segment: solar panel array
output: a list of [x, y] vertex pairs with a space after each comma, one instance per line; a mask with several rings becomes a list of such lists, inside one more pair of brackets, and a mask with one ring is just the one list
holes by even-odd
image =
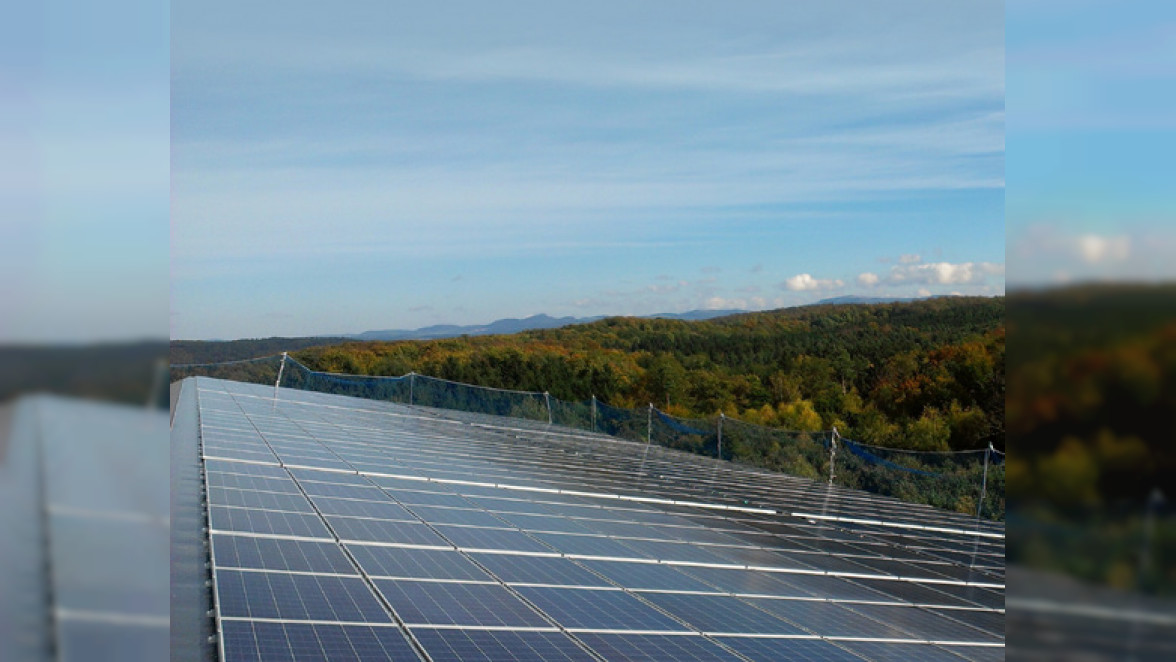
[[283, 389], [275, 400], [272, 387], [196, 378], [219, 647], [222, 660], [379, 659], [484, 660], [1003, 660], [1003, 527], [950, 513], [673, 451], [555, 427]]

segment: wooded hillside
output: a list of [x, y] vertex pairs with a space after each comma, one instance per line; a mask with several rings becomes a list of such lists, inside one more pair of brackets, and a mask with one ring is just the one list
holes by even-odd
[[887, 304], [811, 306], [692, 322], [659, 319], [611, 318], [589, 324], [503, 336], [467, 337], [432, 341], [354, 342], [302, 349], [292, 354], [313, 370], [371, 375], [402, 375], [410, 371], [456, 381], [502, 388], [548, 392], [562, 400], [588, 400], [592, 395], [616, 407], [639, 407], [651, 402], [667, 413], [687, 417], [713, 416], [720, 411], [745, 421], [797, 430], [821, 430], [836, 425], [844, 436], [880, 445], [921, 450], [976, 449], [992, 440], [1003, 450], [1005, 376], [1004, 298], [958, 298]]

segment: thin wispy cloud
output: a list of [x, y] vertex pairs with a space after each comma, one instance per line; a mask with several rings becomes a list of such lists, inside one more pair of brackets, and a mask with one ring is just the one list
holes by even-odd
[[[307, 309], [298, 324], [273, 333], [315, 332], [316, 313], [365, 329], [415, 325], [419, 296], [463, 302], [466, 324], [530, 312], [618, 314], [697, 308], [716, 298], [753, 304], [750, 288], [777, 288], [784, 306], [849, 283], [879, 254], [911, 252], [910, 232], [923, 238], [916, 251], [946, 245], [951, 263], [998, 261], [1004, 246], [998, 216], [1003, 189], [1003, 12], [989, 3], [821, 3], [782, 8], [776, 3], [742, 3], [737, 8], [663, 3], [536, 6], [521, 14], [477, 2], [441, 7], [351, 3], [324, 14], [316, 5], [293, 1], [277, 12], [214, 0], [211, 5], [179, 4], [173, 11], [173, 257], [176, 306], [186, 310], [180, 336], [262, 334], [270, 331], [248, 328], [248, 297], [298, 290]], [[402, 306], [389, 289], [410, 278], [416, 291]], [[658, 274], [704, 274], [702, 279], [656, 281]], [[811, 275], [799, 290], [778, 286], [801, 274]], [[371, 307], [369, 288], [380, 288], [384, 304]], [[224, 295], [234, 278], [252, 284]], [[466, 273], [460, 287], [441, 274]]]

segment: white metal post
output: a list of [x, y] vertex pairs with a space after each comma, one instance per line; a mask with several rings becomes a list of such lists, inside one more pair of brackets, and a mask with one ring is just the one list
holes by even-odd
[[595, 395], [593, 393], [591, 400], [592, 431], [596, 432], [597, 428], [596, 421], [597, 412], [596, 399]]
[[722, 459], [721, 451], [722, 449], [722, 436], [723, 422], [725, 418], [725, 414], [720, 411], [717, 427], [717, 436], [718, 440], [717, 447], [717, 459]]
[[647, 412], [647, 444], [642, 456], [642, 460], [639, 472], [640, 474], [644, 474], [644, 468], [649, 448], [651, 441], [653, 405], [650, 402]]
[[981, 517], [984, 503], [986, 499], [986, 487], [989, 459], [990, 454], [993, 452], [994, 448], [990, 441], [984, 453], [984, 464], [982, 482], [982, 487], [979, 502], [977, 506], [977, 520]]
[[544, 395], [547, 409], [548, 417], [548, 421], [549, 425], [553, 423], [553, 418], [552, 414], [551, 401], [550, 397], [549, 392], [545, 391], [543, 395]]
[[832, 486], [835, 475], [834, 469], [835, 465], [835, 459], [837, 444], [837, 439], [840, 437], [836, 427], [833, 427], [830, 440], [830, 457], [829, 480], [829, 485]]
[[274, 396], [272, 409], [276, 411], [276, 405], [278, 397], [280, 384], [282, 378], [287, 357], [287, 352], [283, 351], [278, 375], [275, 384]]
[[410, 377], [410, 406], [414, 405], [415, 375], [415, 371], [410, 371], [409, 375]]

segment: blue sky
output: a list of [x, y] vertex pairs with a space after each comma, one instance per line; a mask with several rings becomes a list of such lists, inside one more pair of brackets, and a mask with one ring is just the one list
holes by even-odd
[[508, 316], [637, 314], [707, 308], [771, 308], [853, 293], [883, 296], [1004, 292], [1004, 12], [993, 2], [792, 3], [578, 3], [345, 3], [214, 3], [175, 2], [172, 8], [171, 333], [177, 338], [226, 338], [347, 332], [446, 323], [478, 323]]
[[112, 3], [80, 3], [69, 0], [50, 0], [30, 3], [8, 3], [0, 27], [0, 284], [0, 342], [86, 342], [166, 337], [168, 330], [163, 313], [168, 303], [168, 166], [169, 132], [168, 4], [149, 0], [116, 0]]
[[1155, 281], [1176, 279], [1176, 200], [1171, 193], [1176, 176], [1176, 116], [1171, 112], [1176, 98], [1176, 5], [1169, 2], [1116, 3], [1105, 0], [1025, 0], [1009, 3], [1007, 17], [1008, 79], [1007, 100], [1008, 180], [1007, 203], [1009, 287], [1043, 286], [1093, 280]]

